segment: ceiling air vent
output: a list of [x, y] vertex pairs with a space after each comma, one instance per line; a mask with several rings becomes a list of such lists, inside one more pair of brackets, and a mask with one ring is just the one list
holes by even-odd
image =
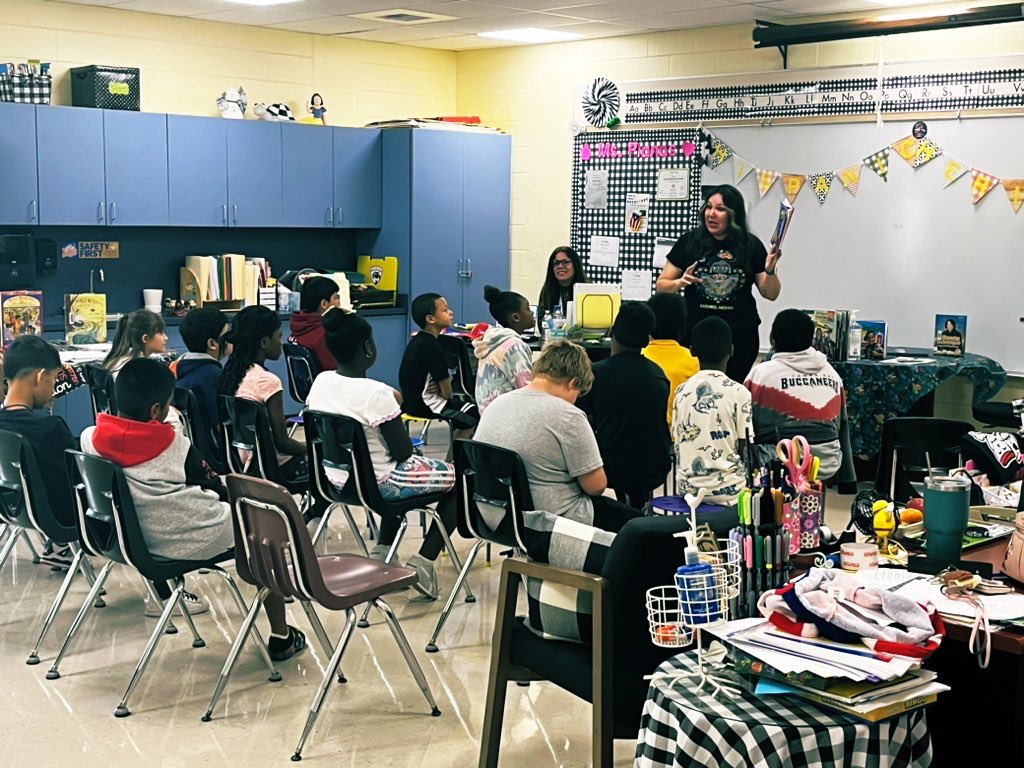
[[350, 18], [355, 18], [401, 25], [411, 25], [453, 20], [457, 17], [399, 8], [395, 9], [359, 14], [350, 14]]

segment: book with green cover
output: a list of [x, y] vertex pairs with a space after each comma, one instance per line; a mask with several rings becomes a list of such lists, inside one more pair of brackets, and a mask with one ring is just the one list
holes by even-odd
[[829, 685], [836, 682], [842, 678], [831, 679], [822, 677], [809, 672], [793, 673], [784, 673], [756, 658], [745, 653], [734, 646], [730, 646], [729, 651], [736, 669], [741, 674], [762, 677], [796, 686], [823, 691], [828, 689]]

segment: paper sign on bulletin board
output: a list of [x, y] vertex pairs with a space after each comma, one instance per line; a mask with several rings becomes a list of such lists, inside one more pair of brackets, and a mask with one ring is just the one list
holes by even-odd
[[690, 173], [687, 168], [662, 168], [658, 170], [657, 182], [656, 199], [661, 200], [689, 200]]
[[594, 265], [610, 267], [614, 268], [619, 266], [620, 247], [620, 238], [594, 235], [590, 239], [590, 243], [589, 262]]
[[626, 233], [647, 234], [648, 226], [651, 198], [650, 194], [634, 193], [627, 193], [625, 205], [625, 229]]

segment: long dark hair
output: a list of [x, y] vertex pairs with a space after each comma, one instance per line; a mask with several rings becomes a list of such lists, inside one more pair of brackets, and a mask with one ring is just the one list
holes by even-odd
[[750, 237], [748, 226], [745, 202], [741, 192], [732, 185], [724, 184], [710, 188], [700, 209], [700, 218], [697, 230], [701, 235], [701, 239], [712, 247], [714, 238], [707, 228], [704, 212], [709, 206], [710, 199], [716, 194], [721, 196], [724, 204], [729, 212], [729, 235], [733, 241], [740, 245], [745, 245]]
[[152, 337], [165, 330], [165, 323], [160, 315], [145, 309], [140, 309], [129, 314], [120, 316], [117, 323], [111, 350], [104, 359], [102, 365], [110, 371], [117, 362], [143, 356], [146, 344], [142, 339], [146, 336]]
[[560, 302], [561, 294], [561, 287], [554, 273], [554, 262], [559, 254], [564, 254], [572, 261], [574, 272], [571, 285], [578, 283], [586, 283], [587, 279], [580, 256], [571, 246], [559, 246], [554, 249], [549, 257], [545, 278], [538, 300], [537, 317], [539, 324], [544, 313], [552, 311], [556, 303]]
[[217, 381], [217, 394], [235, 396], [241, 382], [252, 365], [259, 364], [262, 340], [273, 335], [280, 327], [281, 323], [275, 312], [265, 306], [251, 306], [243, 309], [235, 316], [231, 328], [233, 351]]

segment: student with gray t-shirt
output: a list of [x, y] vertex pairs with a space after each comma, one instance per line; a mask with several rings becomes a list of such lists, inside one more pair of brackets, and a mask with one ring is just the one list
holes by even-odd
[[602, 496], [608, 484], [596, 439], [584, 413], [574, 406], [576, 399], [589, 390], [593, 382], [591, 366], [584, 350], [571, 342], [560, 340], [548, 344], [533, 366], [533, 381], [523, 388], [501, 395], [492, 402], [481, 417], [474, 439], [517, 452], [524, 461], [535, 508], [615, 532], [630, 519], [640, 515], [637, 511], [613, 499]]

